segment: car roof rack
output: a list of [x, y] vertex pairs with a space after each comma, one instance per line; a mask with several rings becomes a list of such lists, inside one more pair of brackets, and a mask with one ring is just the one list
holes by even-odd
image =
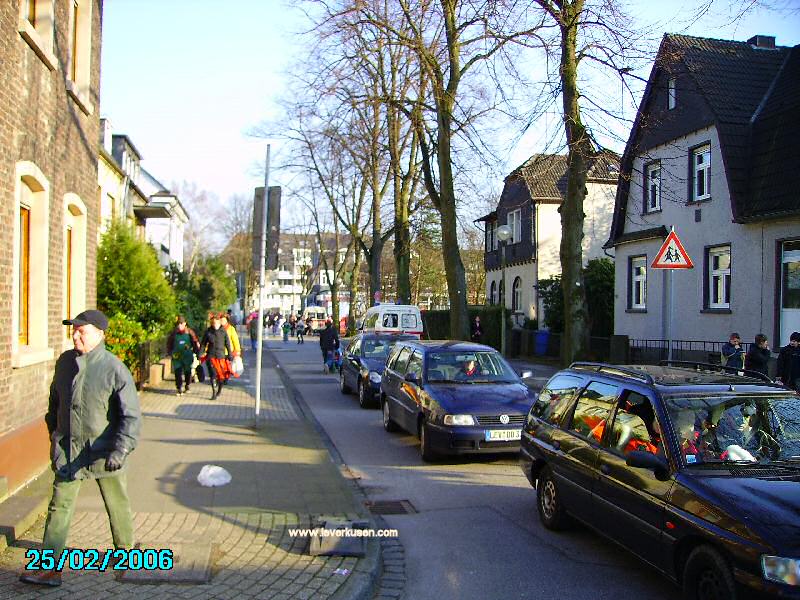
[[568, 368], [575, 369], [591, 370], [610, 374], [631, 377], [651, 385], [655, 383], [653, 377], [648, 373], [626, 367], [604, 363], [580, 361], [572, 363]]
[[760, 380], [766, 383], [774, 384], [775, 382], [766, 375], [757, 371], [739, 368], [727, 365], [709, 363], [692, 361], [666, 360], [659, 361], [659, 366], [669, 366], [688, 367], [693, 368], [698, 371], [702, 368], [703, 370], [716, 371], [733, 374], [737, 374], [741, 373], [746, 376]]

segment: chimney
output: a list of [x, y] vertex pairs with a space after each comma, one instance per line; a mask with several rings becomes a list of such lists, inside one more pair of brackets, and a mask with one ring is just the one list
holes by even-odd
[[100, 142], [103, 148], [111, 155], [112, 149], [112, 128], [110, 120], [107, 118], [100, 118]]
[[775, 36], [760, 35], [760, 34], [752, 37], [746, 42], [757, 48], [775, 49]]

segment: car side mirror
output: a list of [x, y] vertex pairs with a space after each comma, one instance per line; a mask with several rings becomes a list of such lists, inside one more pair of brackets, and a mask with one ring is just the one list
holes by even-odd
[[636, 468], [643, 468], [653, 471], [658, 479], [663, 479], [669, 476], [669, 465], [664, 457], [644, 451], [631, 451], [626, 458], [626, 465]]
[[416, 373], [412, 372], [405, 374], [404, 381], [417, 385], [419, 381]]
[[524, 370], [519, 372], [519, 375], [521, 379], [528, 379], [532, 377], [533, 377], [533, 371], [529, 370]]

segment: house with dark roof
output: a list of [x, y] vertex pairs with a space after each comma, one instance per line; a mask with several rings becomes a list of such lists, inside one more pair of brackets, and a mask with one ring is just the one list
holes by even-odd
[[[737, 331], [749, 342], [758, 332], [768, 335], [771, 348], [788, 342], [789, 333], [800, 328], [800, 47], [776, 47], [774, 37], [758, 35], [744, 42], [666, 34], [663, 39], [623, 156], [612, 227], [606, 247], [614, 249], [616, 269], [615, 332], [639, 339], [667, 339], [666, 298], [674, 298], [673, 340], [727, 340], [729, 332]], [[651, 269], [654, 257], [672, 226], [695, 266], [673, 274], [674, 290], [669, 290], [667, 272]]]
[[[489, 304], [505, 304], [517, 324], [521, 325], [525, 318], [534, 319], [542, 316], [542, 308], [538, 292], [538, 281], [560, 274], [561, 219], [558, 210], [566, 195], [567, 185], [567, 155], [535, 154], [505, 177], [503, 190], [495, 210], [475, 221], [485, 223], [485, 241], [486, 297]], [[592, 159], [587, 180], [587, 195], [584, 202], [585, 213], [583, 251], [584, 261], [605, 256], [602, 245], [608, 238], [619, 171], [619, 156], [607, 150], [599, 150]], [[498, 226], [509, 225], [511, 236], [504, 248], [497, 235]], [[501, 252], [505, 251], [505, 278], [503, 274]]]

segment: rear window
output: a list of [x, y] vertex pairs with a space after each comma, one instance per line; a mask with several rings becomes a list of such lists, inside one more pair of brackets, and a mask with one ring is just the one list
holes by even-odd
[[398, 328], [398, 313], [385, 313], [382, 318], [382, 327], [387, 328]]
[[418, 321], [416, 315], [412, 313], [402, 313], [401, 316], [401, 327], [404, 329], [410, 329], [418, 327]]
[[538, 399], [531, 409], [530, 414], [535, 417], [553, 424], [559, 423], [571, 404], [577, 392], [582, 386], [582, 380], [578, 377], [566, 375], [559, 375], [551, 379], [539, 395]]

